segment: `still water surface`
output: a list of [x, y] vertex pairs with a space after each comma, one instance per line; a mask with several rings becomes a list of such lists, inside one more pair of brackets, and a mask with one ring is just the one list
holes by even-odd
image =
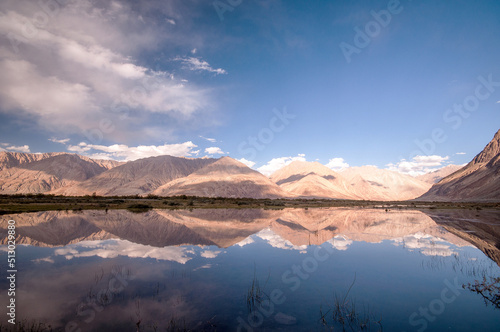
[[[500, 216], [498, 212], [478, 211], [387, 211], [376, 209], [327, 208], [323, 209], [248, 210], [154, 210], [141, 214], [122, 211], [47, 212], [2, 216], [0, 258], [3, 276], [7, 269], [7, 219], [16, 220], [17, 250], [16, 319], [45, 324], [58, 331], [270, 331], [359, 331], [500, 331], [499, 291], [500, 283]], [[8, 283], [5, 277], [0, 280], [0, 299], [3, 309], [8, 303]], [[470, 290], [476, 281], [483, 291], [479, 294]], [[8, 326], [6, 313], [1, 314], [2, 327]]]

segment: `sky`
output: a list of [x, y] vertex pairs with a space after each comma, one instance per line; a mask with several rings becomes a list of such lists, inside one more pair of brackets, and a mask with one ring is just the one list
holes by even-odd
[[293, 160], [317, 161], [335, 170], [353, 166], [371, 165], [413, 175], [421, 174], [451, 164], [466, 164], [489, 142], [500, 127], [500, 5], [498, 1], [391, 0], [384, 1], [198, 0], [91, 1], [87, 0], [1, 0], [0, 12], [0, 150], [34, 153], [66, 151], [98, 158], [130, 160], [165, 154], [188, 157], [233, 157], [268, 175]]

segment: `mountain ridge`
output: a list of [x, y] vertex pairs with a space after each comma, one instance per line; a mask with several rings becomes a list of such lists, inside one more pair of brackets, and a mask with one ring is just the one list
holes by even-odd
[[474, 157], [466, 166], [442, 179], [442, 180], [432, 186], [430, 190], [426, 193], [417, 198], [418, 200], [441, 201], [496, 201], [500, 200], [500, 129], [481, 152]]

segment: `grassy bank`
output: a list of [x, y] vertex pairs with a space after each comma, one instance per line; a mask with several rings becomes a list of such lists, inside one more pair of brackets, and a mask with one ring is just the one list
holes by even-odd
[[181, 196], [169, 197], [161, 197], [150, 195], [146, 197], [134, 196], [80, 196], [76, 197], [35, 194], [27, 194], [25, 195], [0, 195], [0, 214], [5, 214], [29, 212], [61, 210], [72, 210], [76, 211], [85, 210], [127, 209], [138, 212], [152, 208], [167, 209], [223, 208], [266, 208], [270, 209], [295, 208], [340, 207], [356, 207], [390, 209], [455, 209], [459, 208], [466, 209], [500, 209], [500, 202], [494, 203], [419, 202], [409, 201], [385, 202], [348, 200], [316, 199], [260, 199], [238, 198]]

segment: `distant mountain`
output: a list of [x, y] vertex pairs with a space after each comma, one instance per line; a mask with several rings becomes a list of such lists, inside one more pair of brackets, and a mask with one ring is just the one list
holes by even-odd
[[35, 154], [19, 153], [8, 153], [2, 152], [0, 155], [0, 166], [2, 169], [0, 172], [0, 191], [5, 194], [30, 193], [46, 193], [63, 187], [77, 184], [104, 172], [121, 163], [112, 161], [95, 160], [74, 154], [62, 153]]
[[[439, 254], [440, 247], [425, 240], [425, 234], [431, 235], [433, 240], [441, 239], [459, 246], [469, 245], [467, 242], [452, 234], [445, 231], [423, 212], [417, 211], [385, 211], [381, 209], [362, 209], [329, 208], [325, 209], [287, 209], [283, 210], [235, 209], [153, 210], [141, 214], [137, 214], [122, 210], [73, 212], [55, 211], [19, 214], [14, 217], [6, 214], [5, 218], [15, 217], [17, 228], [17, 243], [41, 246], [60, 246], [83, 241], [94, 241], [112, 239], [120, 239], [139, 244], [162, 248], [167, 246], [190, 245], [215, 245], [221, 248], [229, 247], [237, 244], [252, 243], [248, 238], [254, 233], [273, 246], [295, 246], [318, 245], [328, 242], [342, 250], [353, 241], [377, 243], [385, 240], [408, 241], [413, 237], [420, 239], [414, 243], [406, 242], [407, 246], [414, 249], [419, 248], [425, 252], [434, 251], [434, 254]], [[480, 224], [484, 233], [498, 234], [497, 227], [489, 226], [485, 223], [472, 223], [467, 224]], [[0, 225], [0, 244], [7, 244], [7, 228]], [[498, 248], [494, 251], [494, 236], [490, 235], [487, 240], [494, 256], [498, 258]], [[479, 245], [483, 244], [479, 238], [474, 240]], [[127, 251], [119, 253], [126, 255]], [[498, 215], [494, 220], [498, 222]]]
[[[163, 196], [186, 195], [216, 197], [269, 198], [320, 198], [387, 201], [406, 200], [418, 198], [428, 200], [500, 200], [499, 178], [500, 158], [500, 134], [496, 133], [494, 140], [464, 168], [451, 165], [435, 172], [417, 178], [372, 166], [352, 167], [340, 172], [336, 172], [317, 162], [306, 162], [296, 161], [277, 171], [269, 178], [230, 157], [214, 158], [189, 158], [166, 156], [151, 157], [127, 162], [94, 159], [69, 153], [48, 153], [40, 154], [0, 152], [0, 194], [41, 193], [75, 196], [91, 195], [112, 196], [143, 195], [152, 194]], [[431, 188], [432, 182], [454, 171]]]
[[426, 192], [432, 185], [408, 175], [393, 171], [378, 168], [374, 166], [363, 166], [361, 167], [352, 167], [345, 170], [340, 173], [352, 185], [354, 194], [366, 200], [380, 200], [384, 201], [401, 200], [407, 200], [416, 198]]
[[295, 161], [282, 168], [271, 175], [270, 179], [278, 185], [284, 190], [302, 197], [313, 198], [312, 197], [342, 199], [359, 199], [360, 197], [353, 193], [353, 187], [345, 180], [343, 176], [327, 167], [317, 162]]
[[436, 184], [426, 193], [417, 199], [419, 200], [438, 201], [496, 201], [500, 200], [500, 129], [495, 135], [491, 142], [470, 162], [465, 167], [446, 177]]
[[432, 184], [438, 183], [440, 180], [449, 175], [457, 171], [463, 167], [464, 166], [456, 165], [449, 165], [442, 168], [432, 172], [421, 175], [414, 177], [422, 181]]
[[98, 195], [106, 196], [123, 195], [139, 195], [148, 194], [165, 184], [176, 179], [185, 177], [198, 170], [216, 161], [216, 159], [203, 158], [197, 159], [167, 156], [158, 156], [131, 161], [102, 173], [84, 182], [55, 191], [54, 194], [72, 195], [76, 196], [83, 195], [89, 195], [95, 192]]
[[62, 152], [60, 153], [45, 153], [35, 154], [31, 153], [11, 152], [2, 151], [0, 154], [0, 170], [15, 167], [44, 159], [52, 157], [59, 155], [66, 154]]
[[212, 197], [235, 197], [258, 198], [276, 198], [290, 196], [274, 183], [260, 173], [251, 169], [242, 163], [229, 157], [223, 157], [184, 177], [174, 180], [161, 186], [152, 192], [154, 194], [164, 196], [182, 195]]

